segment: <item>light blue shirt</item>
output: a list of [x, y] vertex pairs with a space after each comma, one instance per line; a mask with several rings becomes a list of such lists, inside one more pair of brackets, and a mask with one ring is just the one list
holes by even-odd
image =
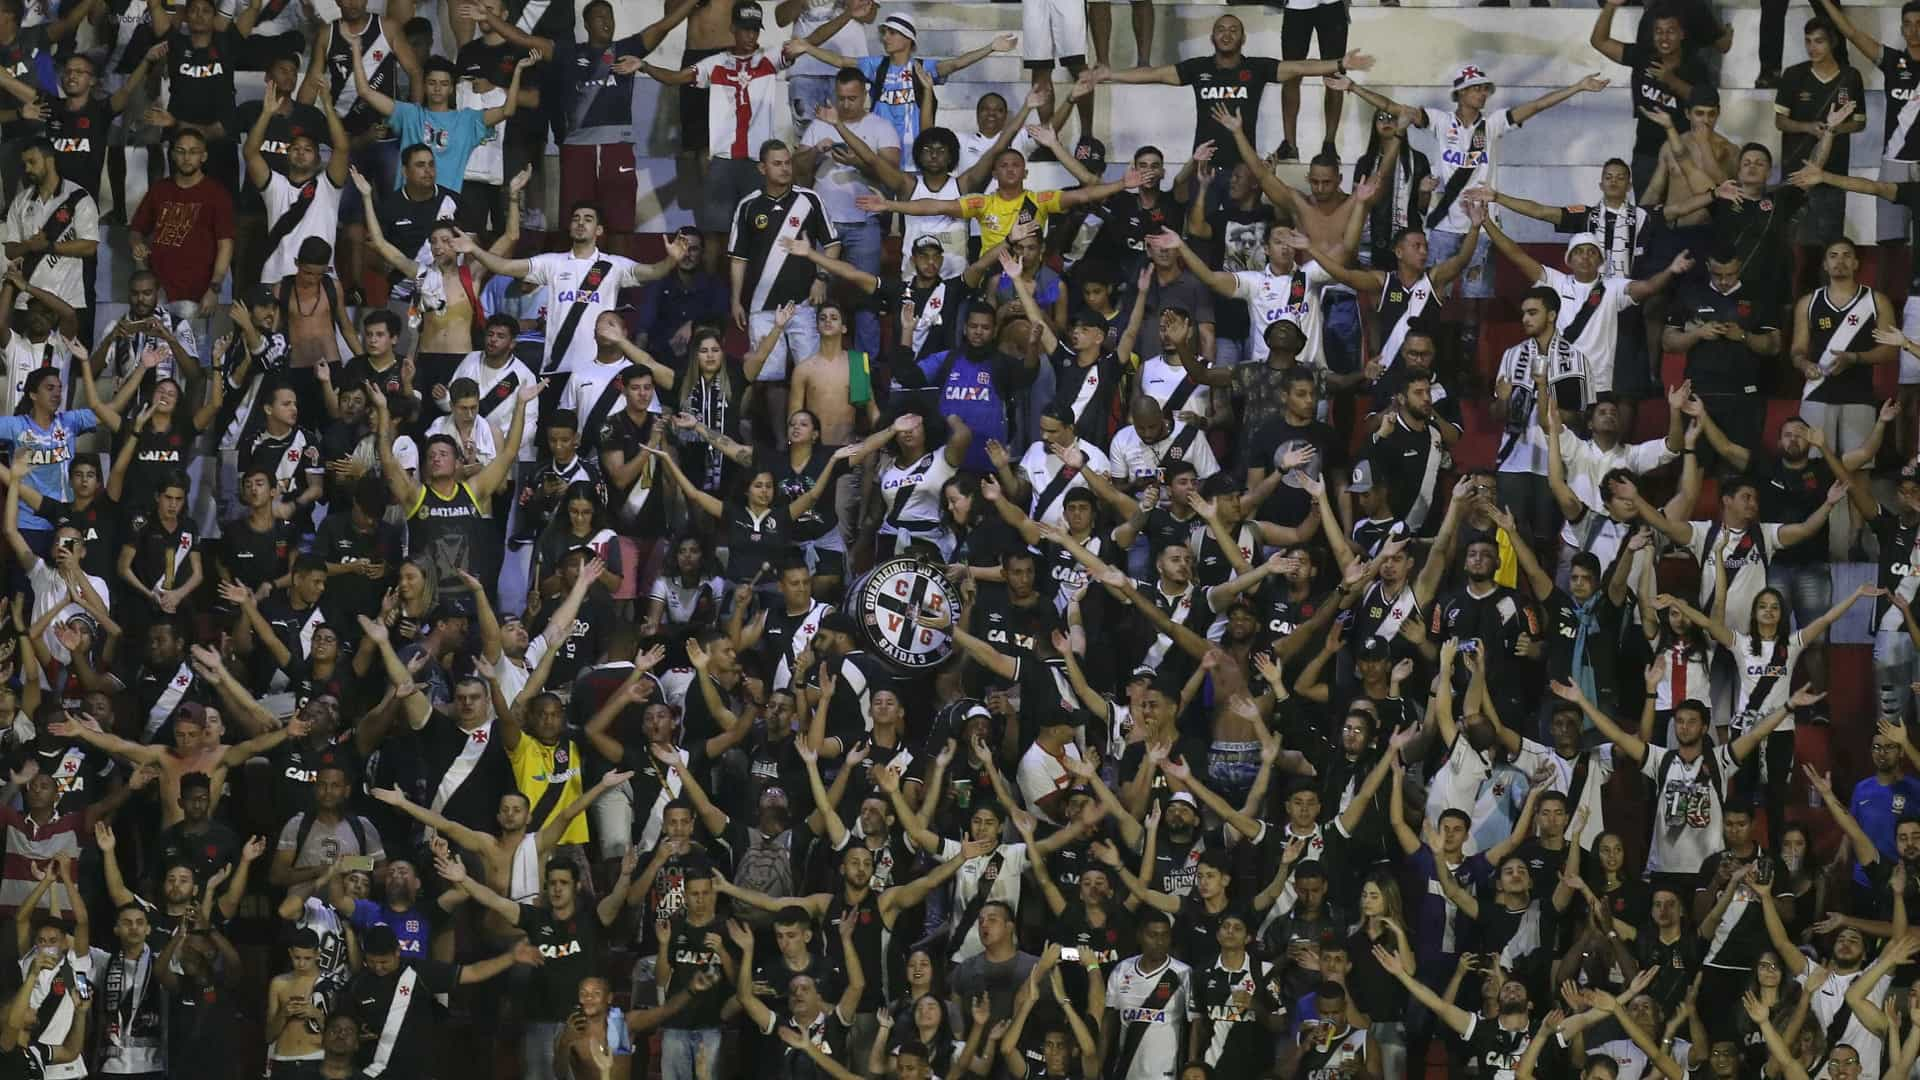
[[[468, 159], [473, 151], [489, 134], [482, 111], [473, 109], [456, 109], [448, 111], [431, 111], [410, 102], [396, 102], [390, 121], [397, 132], [401, 148], [424, 143], [434, 154], [439, 184], [458, 193], [462, 188]], [[396, 176], [396, 188], [403, 186], [406, 180], [403, 171]]]
[[[58, 412], [49, 427], [41, 428], [26, 414], [0, 417], [0, 441], [11, 441], [16, 461], [24, 455], [33, 467], [26, 477], [27, 484], [43, 496], [69, 503], [75, 500], [69, 474], [76, 437], [100, 425], [95, 414], [90, 408]], [[32, 511], [23, 501], [19, 509], [19, 528], [23, 531], [42, 531], [54, 529], [53, 524]]]

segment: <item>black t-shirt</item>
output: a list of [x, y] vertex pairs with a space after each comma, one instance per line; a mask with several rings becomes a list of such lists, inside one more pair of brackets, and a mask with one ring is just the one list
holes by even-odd
[[[1316, 449], [1320, 475], [1324, 477], [1336, 474], [1347, 467], [1346, 442], [1326, 423], [1314, 419], [1303, 425], [1295, 425], [1282, 416], [1252, 434], [1248, 458], [1243, 464], [1247, 468], [1257, 467], [1269, 471], [1276, 470], [1276, 454], [1294, 442], [1307, 442]], [[1290, 527], [1299, 524], [1314, 512], [1312, 501], [1304, 490], [1282, 482], [1260, 508], [1259, 519]]]
[[195, 833], [187, 833], [183, 822], [163, 831], [160, 836], [161, 866], [186, 865], [194, 868], [196, 880], [205, 880], [221, 867], [232, 864], [237, 860], [242, 842], [231, 827], [217, 820], [207, 822], [205, 830]]
[[518, 60], [527, 55], [527, 51], [507, 41], [491, 45], [482, 38], [476, 38], [459, 47], [455, 61], [461, 79], [483, 80], [502, 90], [510, 85], [513, 72]]
[[[352, 356], [335, 377], [336, 385], [344, 387], [365, 384], [376, 386], [390, 399], [411, 390], [401, 378], [402, 362], [397, 355], [390, 357], [391, 363], [383, 368], [375, 368], [370, 355], [362, 353]], [[401, 247], [402, 252], [413, 250], [406, 247]]]
[[1513, 1075], [1531, 1040], [1531, 1025], [1516, 1030], [1503, 1027], [1495, 1020], [1490, 1020], [1477, 1013], [1470, 1013], [1471, 1028], [1464, 1039], [1468, 1052], [1468, 1068], [1476, 1076], [1488, 1078]]
[[[1920, 124], [1912, 123], [1912, 113], [1920, 104], [1920, 62], [1911, 57], [1905, 48], [1884, 47], [1878, 59], [1878, 67], [1885, 80], [1884, 86], [1887, 102], [1884, 121], [1885, 157], [1904, 162], [1920, 160]], [[1904, 131], [1904, 136], [1895, 142], [1896, 132]]]
[[383, 521], [377, 522], [369, 532], [360, 532], [349, 509], [342, 508], [328, 515], [319, 527], [312, 552], [333, 564], [385, 563], [388, 576], [369, 578], [358, 572], [330, 574], [322, 600], [329, 622], [341, 628], [341, 633], [356, 637], [351, 631], [357, 629], [356, 615], [378, 610], [389, 577], [396, 572], [404, 549], [404, 535], [400, 526]]
[[[232, 27], [214, 31], [205, 47], [194, 46], [190, 33], [182, 25], [169, 34], [165, 70], [170, 87], [169, 110], [178, 122], [196, 124], [220, 122], [224, 125], [233, 120], [236, 97], [234, 81], [234, 64], [245, 43], [241, 35]], [[235, 133], [233, 128], [227, 128], [227, 138], [231, 140]]]
[[[1166, 191], [1161, 191], [1152, 206], [1145, 206], [1137, 192], [1124, 191], [1103, 201], [1098, 211], [1103, 221], [1085, 256], [1093, 265], [1120, 266], [1127, 274], [1136, 273], [1146, 251], [1145, 238], [1164, 229], [1183, 230], [1187, 206], [1178, 202]], [[1117, 322], [1124, 325], [1128, 313], [1123, 309]]]
[[388, 241], [401, 252], [411, 257], [423, 248], [436, 221], [454, 216], [459, 205], [459, 195], [445, 186], [440, 186], [424, 199], [411, 198], [404, 187], [379, 196], [376, 205], [379, 222]]
[[[39, 57], [51, 52], [47, 36], [51, 22], [29, 27], [21, 27], [16, 33], [12, 42], [0, 46], [0, 69], [31, 85], [38, 85]], [[9, 140], [15, 140], [41, 132], [42, 124], [22, 118], [0, 125], [0, 135]], [[146, 40], [151, 45], [151, 37]]]
[[549, 688], [567, 687], [581, 670], [598, 659], [605, 644], [614, 631], [616, 618], [612, 601], [603, 586], [596, 584], [589, 588], [568, 631], [560, 641], [548, 643], [554, 651], [553, 664], [547, 684]]
[[[521, 903], [517, 925], [527, 933], [529, 943], [539, 950], [544, 963], [532, 969], [528, 1000], [528, 1018], [540, 1022], [563, 1022], [576, 1005], [578, 984], [584, 977], [600, 974], [605, 960], [604, 933], [596, 910], [578, 898], [572, 916], [560, 918], [548, 908]], [[676, 968], [676, 985], [682, 983]]]
[[1193, 93], [1196, 118], [1194, 146], [1211, 140], [1215, 145], [1214, 165], [1224, 172], [1240, 161], [1233, 136], [1212, 119], [1212, 108], [1218, 104], [1238, 113], [1241, 123], [1249, 133], [1256, 131], [1259, 106], [1265, 87], [1279, 81], [1278, 61], [1272, 57], [1243, 56], [1232, 66], [1221, 66], [1214, 56], [1202, 56], [1185, 60], [1175, 65], [1180, 84], [1190, 87]]
[[251, 590], [257, 590], [260, 585], [276, 580], [288, 572], [290, 555], [297, 537], [290, 522], [275, 520], [265, 532], [257, 531], [243, 518], [225, 523], [220, 540], [219, 565], [237, 581]]
[[185, 470], [194, 457], [194, 442], [199, 433], [193, 425], [191, 416], [184, 412], [176, 412], [167, 431], [144, 430], [133, 436], [136, 441], [135, 457], [129, 466], [122, 497], [128, 506], [143, 509], [151, 505], [153, 497], [163, 479], [169, 474]]
[[45, 129], [46, 136], [53, 141], [60, 177], [72, 180], [90, 194], [97, 194], [111, 125], [115, 114], [106, 98], [93, 97], [76, 110], [63, 99], [49, 106]]
[[363, 1039], [359, 1061], [369, 1063], [378, 1044], [388, 1050], [388, 1076], [426, 1076], [434, 1074], [427, 1064], [437, 1049], [433, 1035], [438, 1025], [433, 994], [453, 992], [458, 983], [460, 967], [429, 960], [414, 960], [383, 977], [363, 968], [336, 999], [336, 1007], [346, 1009], [357, 1021], [362, 1034], [373, 1033], [374, 1037]]
[[[683, 912], [673, 920], [668, 945], [668, 958], [672, 974], [667, 996], [690, 990], [693, 977], [703, 970], [721, 973], [721, 950], [731, 952], [733, 947], [727, 939], [726, 922], [717, 915], [707, 924], [698, 926], [690, 924]], [[720, 1024], [720, 1010], [730, 993], [723, 978], [720, 984], [694, 996], [688, 1005], [666, 1023], [666, 1027], [684, 1029], [716, 1027]], [[709, 937], [718, 937], [721, 943], [719, 950], [713, 947]]]
[[[1783, 110], [1789, 119], [1804, 122], [1822, 122], [1833, 105], [1843, 101], [1853, 101], [1861, 110], [1865, 108], [1864, 89], [1860, 71], [1842, 62], [1832, 79], [1823, 81], [1814, 73], [1811, 60], [1788, 67], [1781, 75], [1774, 100], [1776, 115]], [[1806, 163], [1818, 140], [1817, 135], [1788, 133], [1781, 135], [1780, 163], [1781, 175], [1789, 175]], [[1825, 168], [1844, 176], [1849, 168], [1851, 136], [1835, 135]]]
[[[1777, 321], [1774, 304], [1754, 301], [1754, 292], [1738, 282], [1730, 292], [1722, 293], [1705, 279], [1682, 282], [1677, 300], [1670, 309], [1668, 325], [1683, 330], [1689, 322], [1735, 322], [1749, 335], [1773, 330]], [[1755, 356], [1747, 342], [1721, 338], [1698, 341], [1686, 353], [1685, 377], [1693, 381], [1696, 392], [1703, 395], [1754, 395], [1758, 393], [1756, 373], [1762, 368], [1761, 358]]]
[[[1656, 154], [1666, 142], [1665, 128], [1638, 114], [1640, 109], [1657, 109], [1668, 114], [1678, 130], [1684, 133], [1690, 127], [1685, 106], [1666, 85], [1651, 77], [1648, 70], [1656, 59], [1652, 47], [1641, 42], [1624, 46], [1622, 63], [1633, 70], [1631, 79], [1632, 101], [1636, 114], [1633, 153], [1637, 155]], [[1684, 54], [1674, 74], [1690, 85], [1701, 85], [1709, 78], [1698, 56]]]
[[[1261, 199], [1251, 210], [1238, 207], [1222, 194], [1218, 203], [1208, 210], [1207, 219], [1213, 238], [1209, 252], [1209, 266], [1218, 266], [1229, 272], [1261, 270], [1266, 264], [1266, 236], [1276, 217], [1275, 207]], [[1246, 301], [1235, 298], [1215, 298], [1214, 310], [1217, 338], [1229, 340], [1243, 340], [1251, 331], [1251, 320]]]
[[[1805, 521], [1823, 504], [1835, 477], [1830, 464], [1825, 458], [1810, 458], [1796, 468], [1780, 459], [1756, 453], [1749, 463], [1749, 470], [1759, 482], [1760, 522], [1788, 524]], [[1828, 557], [1828, 524], [1823, 522], [1812, 535], [1796, 544], [1778, 549], [1771, 558], [1777, 564], [1802, 565], [1826, 562]]]
[[1759, 199], [1745, 198], [1737, 205], [1716, 197], [1709, 208], [1715, 237], [1721, 251], [1733, 251], [1743, 259], [1742, 281], [1755, 286], [1761, 296], [1782, 292], [1790, 281], [1791, 253], [1789, 247], [1791, 222], [1806, 202], [1806, 192], [1789, 184], [1766, 190]]
[[1094, 445], [1104, 447], [1108, 444], [1113, 428], [1114, 410], [1122, 376], [1121, 361], [1110, 351], [1102, 351], [1092, 364], [1082, 367], [1070, 343], [1061, 338], [1048, 358], [1056, 373], [1055, 403], [1065, 404], [1073, 411], [1076, 435]]
[[[1702, 958], [1703, 963], [1716, 968], [1750, 970], [1761, 954], [1772, 948], [1759, 898], [1750, 893], [1731, 901]], [[1730, 863], [1736, 870], [1750, 862], [1763, 861], [1771, 874], [1766, 885], [1760, 884], [1758, 872], [1742, 889], [1769, 888], [1776, 900], [1793, 897], [1792, 888], [1780, 865], [1760, 848], [1752, 856], [1743, 858], [1725, 850], [1711, 854], [1702, 865], [1697, 878], [1699, 891], [1712, 892], [1717, 901], [1717, 878], [1721, 865]]]

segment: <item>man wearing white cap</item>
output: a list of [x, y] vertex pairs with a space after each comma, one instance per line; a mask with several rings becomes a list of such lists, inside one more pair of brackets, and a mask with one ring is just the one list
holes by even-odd
[[[856, 68], [868, 79], [871, 111], [893, 125], [902, 147], [911, 147], [922, 129], [922, 116], [936, 85], [943, 84], [955, 74], [997, 53], [1010, 52], [1019, 44], [1015, 34], [1001, 34], [988, 44], [956, 57], [937, 61], [915, 55], [918, 27], [907, 13], [891, 13], [882, 20], [879, 32], [882, 54], [855, 58], [814, 45], [813, 39], [823, 40], [833, 32], [832, 22], [809, 38], [795, 37], [783, 49], [790, 58], [804, 54], [837, 69]], [[902, 171], [914, 171], [909, 160]]]
[[1686, 249], [1676, 254], [1666, 268], [1644, 280], [1633, 280], [1621, 275], [1601, 275], [1605, 257], [1600, 236], [1587, 232], [1577, 233], [1566, 242], [1567, 272], [1543, 266], [1489, 220], [1484, 225], [1495, 247], [1533, 283], [1552, 288], [1561, 299], [1557, 328], [1585, 355], [1588, 364], [1587, 391], [1589, 404], [1597, 394], [1611, 393], [1620, 313], [1649, 296], [1662, 292], [1694, 266], [1694, 256]]
[[[1496, 87], [1487, 70], [1470, 62], [1459, 69], [1452, 80], [1453, 112], [1445, 113], [1423, 107], [1401, 105], [1342, 76], [1324, 80], [1329, 90], [1352, 90], [1374, 108], [1394, 113], [1399, 119], [1432, 132], [1440, 151], [1432, 157], [1433, 175], [1439, 186], [1430, 198], [1426, 220], [1430, 265], [1444, 262], [1463, 246], [1470, 225], [1461, 196], [1470, 187], [1495, 186], [1497, 141], [1509, 130], [1521, 127], [1534, 116], [1583, 92], [1600, 92], [1609, 82], [1595, 74], [1514, 108], [1489, 112], [1486, 106]], [[1472, 354], [1478, 331], [1478, 302], [1493, 296], [1493, 278], [1487, 263], [1489, 236], [1495, 225], [1492, 214], [1462, 280], [1462, 292], [1469, 302], [1462, 343], [1467, 355]]]

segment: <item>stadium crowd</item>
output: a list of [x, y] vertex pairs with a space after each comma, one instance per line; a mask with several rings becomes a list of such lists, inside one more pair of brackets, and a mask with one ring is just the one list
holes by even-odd
[[[1293, 1080], [1920, 1077], [1920, 616], [1920, 299], [1906, 266], [1920, 190], [1920, 0], [1882, 43], [1861, 8], [1813, 0], [1801, 62], [1785, 64], [1787, 4], [1763, 3], [1759, 51], [1777, 136], [1743, 143], [1718, 129], [1730, 29], [1703, 0], [1649, 0], [1629, 41], [1609, 0], [1593, 13], [1593, 72], [1536, 97], [1498, 87], [1463, 38], [1446, 105], [1405, 104], [1350, 36], [1348, 0], [1224, 9], [1198, 57], [1117, 67], [1107, 2], [1024, 0], [1020, 28], [955, 57], [922, 56], [913, 13], [864, 0], [676, 0], [635, 35], [609, 0], [385, 0], [0, 0], [0, 548], [0, 913], [15, 925], [0, 1014], [1, 1077], [789, 1080]], [[1565, 102], [1627, 84], [1634, 123], [1586, 206], [1537, 202], [1496, 169], [1508, 143], [1570, 141]], [[1192, 103], [1193, 143], [1173, 158], [1094, 109], [1120, 83]], [[646, 237], [649, 131], [675, 126], [695, 224]], [[1828, 707], [1835, 632], [1872, 655], [1871, 717]], [[1032, 81], [950, 107], [959, 72], [1015, 53]], [[1840, 787], [1796, 742], [1826, 729], [1872, 771]], [[1301, 169], [1301, 83], [1318, 86], [1327, 138]], [[1349, 101], [1366, 109], [1366, 152], [1343, 163], [1332, 137]], [[1875, 203], [1872, 259], [1846, 236], [1846, 192]], [[1284, 141], [1258, 145], [1260, 105], [1277, 86]], [[1132, 2], [1136, 56], [1153, 57], [1154, 6]], [[1547, 222], [1565, 248], [1516, 243], [1516, 216]], [[1279, 26], [1282, 58], [1248, 54], [1248, 25]]]

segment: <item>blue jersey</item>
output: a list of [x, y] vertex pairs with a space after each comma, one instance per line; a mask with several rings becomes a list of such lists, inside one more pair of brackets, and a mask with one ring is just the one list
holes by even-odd
[[[1911, 815], [1920, 814], [1920, 779], [1904, 775], [1891, 786], [1883, 785], [1877, 778], [1870, 776], [1858, 782], [1851, 795], [1849, 810], [1878, 851], [1882, 859], [1893, 859], [1897, 856], [1895, 840], [1898, 822]], [[1864, 886], [1871, 884], [1856, 857], [1854, 873], [1855, 881]]]
[[922, 112], [919, 102], [919, 85], [911, 69], [915, 65], [923, 69], [931, 82], [937, 85], [947, 81], [938, 74], [936, 61], [914, 56], [907, 65], [895, 65], [885, 56], [868, 56], [857, 60], [857, 67], [871, 84], [883, 64], [887, 65], [884, 81], [872, 111], [893, 126], [899, 137], [902, 150], [900, 168], [906, 172], [917, 172], [917, 166], [912, 160], [912, 147], [922, 128]]
[[428, 958], [427, 949], [431, 928], [424, 911], [418, 908], [411, 908], [403, 912], [396, 912], [384, 905], [365, 900], [357, 900], [351, 922], [355, 929], [363, 931], [374, 925], [385, 925], [393, 931], [398, 941], [398, 953], [402, 960], [417, 962]]
[[[444, 186], [457, 193], [461, 190], [468, 159], [475, 148], [483, 142], [489, 133], [481, 109], [459, 109], [432, 111], [410, 102], [397, 102], [390, 118], [402, 146], [425, 144], [434, 155], [437, 174]], [[403, 174], [398, 180], [396, 187], [404, 186]]]
[[1002, 373], [996, 370], [1001, 354], [994, 352], [986, 362], [970, 359], [963, 350], [951, 352], [938, 352], [921, 359], [918, 364], [929, 380], [939, 375], [941, 367], [951, 361], [951, 367], [943, 386], [933, 387], [939, 394], [939, 409], [942, 416], [958, 416], [974, 433], [961, 468], [985, 475], [992, 472], [991, 462], [986, 458], [985, 448], [989, 439], [1005, 443], [1009, 436], [1007, 388], [1002, 383]]
[[[58, 412], [48, 427], [39, 427], [25, 414], [0, 417], [0, 441], [10, 442], [15, 460], [25, 457], [33, 467], [26, 477], [27, 484], [43, 496], [69, 503], [75, 500], [69, 475], [76, 437], [97, 427], [98, 419], [91, 409]], [[30, 510], [23, 501], [19, 511], [19, 527], [23, 532], [52, 530], [53, 524]]]

